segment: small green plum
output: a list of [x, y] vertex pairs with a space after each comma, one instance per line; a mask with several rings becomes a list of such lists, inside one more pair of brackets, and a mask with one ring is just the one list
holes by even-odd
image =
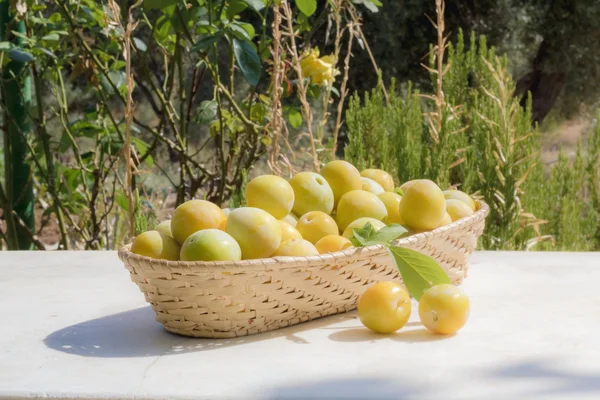
[[232, 236], [227, 233], [217, 229], [207, 229], [196, 232], [188, 237], [181, 248], [180, 257], [181, 261], [223, 261], [240, 260], [242, 253], [239, 245]]

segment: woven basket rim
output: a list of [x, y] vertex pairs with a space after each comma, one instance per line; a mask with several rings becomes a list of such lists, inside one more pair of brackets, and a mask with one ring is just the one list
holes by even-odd
[[[383, 245], [372, 245], [360, 247], [354, 247], [341, 251], [311, 256], [284, 256], [256, 259], [232, 261], [173, 261], [156, 259], [132, 253], [130, 249], [131, 243], [119, 248], [118, 255], [123, 262], [127, 259], [141, 261], [152, 264], [170, 267], [179, 267], [195, 269], [211, 269], [215, 268], [232, 269], [244, 269], [253, 266], [285, 267], [287, 265], [295, 265], [299, 263], [309, 264], [313, 262], [328, 262], [337, 263], [341, 259], [370, 257], [385, 251]], [[475, 201], [479, 206], [478, 210], [471, 215], [433, 230], [415, 234], [395, 241], [391, 245], [398, 246], [409, 245], [410, 243], [433, 237], [437, 237], [458, 229], [465, 225], [474, 223], [485, 218], [489, 211], [489, 206], [481, 200]]]

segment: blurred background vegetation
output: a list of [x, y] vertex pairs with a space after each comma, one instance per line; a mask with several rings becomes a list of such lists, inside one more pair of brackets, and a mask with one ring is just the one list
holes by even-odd
[[600, 4], [593, 0], [543, 2], [536, 0], [463, 1], [293, 0], [107, 0], [1, 1], [0, 6], [0, 55], [2, 59], [1, 114], [3, 137], [0, 161], [0, 240], [3, 249], [115, 249], [136, 233], [168, 217], [174, 206], [195, 196], [225, 205], [239, 205], [247, 178], [264, 172], [288, 176], [302, 169], [316, 169], [332, 158], [344, 158], [361, 167], [378, 166], [393, 172], [398, 183], [425, 176], [444, 187], [458, 187], [483, 199], [492, 207], [486, 232], [479, 245], [487, 249], [600, 250], [600, 129], [596, 120], [600, 96]]

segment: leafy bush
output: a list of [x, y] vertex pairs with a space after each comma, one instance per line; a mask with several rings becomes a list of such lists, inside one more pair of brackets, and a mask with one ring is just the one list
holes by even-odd
[[[175, 205], [197, 196], [225, 205], [230, 200], [239, 201], [246, 176], [260, 162], [276, 174], [290, 175], [302, 160], [318, 170], [321, 161], [334, 155], [346, 93], [345, 87], [352, 49], [361, 33], [357, 7], [375, 12], [380, 2], [333, 0], [326, 4], [321, 16], [331, 20], [331, 54], [319, 54], [319, 49], [310, 47], [311, 23], [317, 20], [315, 0], [216, 0], [189, 2], [178, 0], [128, 2], [81, 0], [58, 0], [54, 2], [2, 2], [0, 54], [13, 65], [17, 61], [21, 75], [2, 79], [3, 89], [11, 81], [18, 92], [31, 76], [34, 98], [21, 101], [32, 105], [27, 121], [33, 126], [24, 130], [13, 123], [5, 138], [24, 142], [20, 182], [36, 190], [38, 212], [57, 221], [61, 248], [116, 248], [141, 229], [154, 224], [162, 198], [169, 192], [176, 193]], [[23, 215], [12, 211], [12, 201], [23, 197], [1, 186], [0, 206], [6, 211], [7, 233], [0, 235], [9, 248], [23, 248], [12, 237], [24, 234], [41, 249], [33, 224], [23, 223]], [[337, 104], [337, 123], [330, 136], [326, 129], [331, 105]], [[3, 90], [1, 102], [6, 121], [17, 121], [7, 105], [10, 99]], [[342, 65], [345, 73], [336, 96], [331, 96]], [[7, 146], [5, 154], [17, 154], [16, 146]], [[343, 46], [348, 56], [340, 63]]]

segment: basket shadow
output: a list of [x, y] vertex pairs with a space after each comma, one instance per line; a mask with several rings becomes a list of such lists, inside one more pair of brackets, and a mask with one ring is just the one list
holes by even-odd
[[319, 328], [356, 317], [351, 313], [339, 314], [314, 320], [278, 330], [241, 337], [220, 339], [202, 338], [191, 338], [177, 335], [167, 332], [160, 323], [156, 322], [154, 311], [149, 307], [143, 307], [82, 322], [66, 327], [51, 333], [44, 338], [44, 343], [48, 348], [65, 353], [87, 357], [112, 358], [152, 357], [213, 350], [282, 337], [299, 344], [308, 344], [307, 340], [295, 334], [303, 331]]
[[343, 378], [305, 383], [279, 387], [269, 393], [264, 393], [262, 398], [269, 400], [274, 399], [375, 399], [389, 399], [400, 400], [409, 398], [413, 399], [418, 397], [423, 391], [411, 385], [401, 382], [397, 379], [371, 378], [362, 378], [354, 377], [352, 378]]
[[329, 335], [329, 339], [338, 342], [362, 342], [375, 341], [385, 339], [398, 342], [413, 343], [438, 341], [447, 339], [455, 335], [437, 335], [432, 333], [425, 328], [402, 330], [393, 334], [381, 334], [373, 332], [363, 327], [359, 328], [353, 328], [340, 330]]

